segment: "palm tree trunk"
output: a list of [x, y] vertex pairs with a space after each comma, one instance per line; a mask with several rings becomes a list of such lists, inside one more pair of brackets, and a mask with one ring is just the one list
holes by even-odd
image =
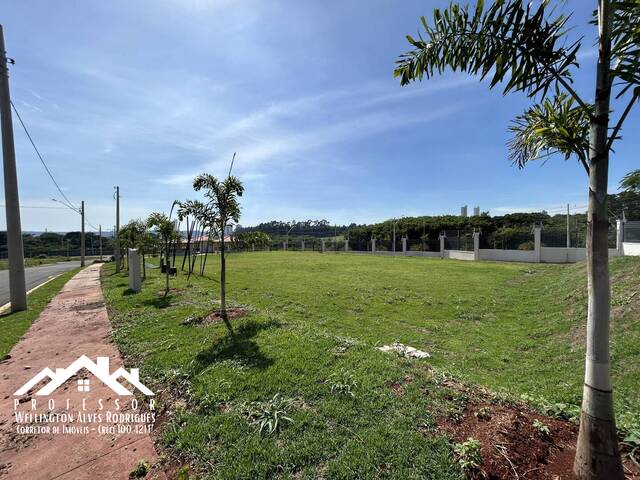
[[220, 310], [222, 318], [230, 333], [233, 335], [233, 329], [227, 315], [226, 306], [226, 270], [225, 253], [224, 230], [224, 226], [221, 230], [221, 258], [220, 285], [221, 290], [220, 293], [221, 298], [220, 303]]
[[209, 242], [211, 235], [209, 231], [206, 238], [205, 253], [204, 259], [201, 270], [201, 276], [204, 276], [204, 272], [206, 265], [207, 258], [209, 249]]
[[591, 120], [589, 163], [589, 200], [587, 226], [588, 317], [587, 323], [585, 378], [579, 435], [573, 473], [581, 480], [610, 479], [616, 480], [624, 478], [618, 446], [613, 405], [612, 387], [610, 382], [609, 335], [610, 305], [610, 285], [608, 265], [608, 227], [607, 194], [609, 151], [607, 147], [611, 82], [609, 77], [610, 61], [610, 0], [599, 0], [599, 55], [595, 102], [595, 118]]
[[[184, 271], [185, 262], [187, 258], [187, 255], [190, 255], [190, 247], [192, 233], [192, 229], [190, 229], [189, 219], [188, 215], [186, 218], [187, 238], [187, 242], [183, 256], [182, 266], [181, 267], [181, 271]], [[190, 263], [190, 256], [189, 257], [189, 265]]]
[[165, 297], [169, 292], [169, 273], [170, 269], [169, 258], [169, 245], [168, 240], [165, 240], [165, 276], [166, 280], [165, 291]]

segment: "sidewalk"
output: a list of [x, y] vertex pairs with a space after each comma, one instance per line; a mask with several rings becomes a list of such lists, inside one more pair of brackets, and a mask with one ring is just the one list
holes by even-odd
[[[10, 358], [0, 363], [0, 479], [63, 480], [98, 479], [126, 479], [142, 459], [152, 464], [158, 459], [149, 433], [97, 433], [96, 423], [75, 421], [67, 424], [79, 428], [90, 428], [89, 433], [18, 433], [14, 407], [14, 394], [20, 387], [47, 366], [55, 372], [57, 368], [66, 368], [84, 354], [94, 363], [98, 356], [109, 357], [109, 371], [113, 372], [123, 365], [118, 351], [110, 339], [111, 329], [100, 286], [100, 265], [91, 265], [74, 276], [45, 309], [26, 334], [10, 353]], [[50, 395], [36, 397], [35, 392], [49, 380], [41, 382], [20, 398], [20, 411], [30, 411], [32, 401], [37, 400], [37, 413], [49, 413], [47, 402], [55, 400], [54, 412], [61, 413], [104, 414], [113, 407], [115, 399], [120, 399], [122, 413], [133, 412], [128, 405], [132, 397], [119, 396], [96, 377], [82, 369]], [[90, 378], [90, 392], [80, 392], [78, 379]], [[144, 478], [166, 478], [153, 470]], [[98, 399], [103, 399], [104, 410], [99, 409]], [[121, 381], [123, 385], [132, 390], [131, 385]], [[83, 410], [83, 397], [86, 401]]]

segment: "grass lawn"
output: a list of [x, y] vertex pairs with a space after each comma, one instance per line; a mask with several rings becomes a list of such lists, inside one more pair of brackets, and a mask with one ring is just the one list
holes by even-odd
[[[251, 309], [248, 316], [234, 321], [238, 335], [230, 339], [222, 323], [198, 324], [191, 321], [216, 307], [218, 259], [210, 256], [206, 278], [178, 276], [170, 281], [175, 290], [163, 299], [163, 278], [157, 269], [151, 270], [140, 294], [128, 293], [125, 274], [115, 276], [112, 263], [105, 266], [103, 289], [112, 311], [116, 340], [129, 365], [141, 367], [145, 380], [169, 386], [175, 396], [159, 395], [172, 412], [161, 441], [197, 470], [215, 478], [314, 478], [320, 474], [328, 478], [460, 478], [448, 440], [432, 433], [438, 417], [454, 413], [465, 400], [444, 381], [450, 374], [466, 383], [479, 384], [510, 397], [528, 396], [529, 402], [571, 414], [579, 406], [583, 371], [586, 278], [584, 265], [539, 265], [287, 252], [233, 254], [228, 261], [229, 301]], [[640, 410], [640, 332], [639, 257], [612, 260], [614, 310], [612, 352], [617, 414], [622, 425], [633, 426]], [[269, 417], [269, 401], [277, 394], [288, 401], [282, 408], [293, 422], [281, 421], [281, 432], [259, 434], [252, 420]], [[398, 341], [432, 353], [429, 360], [413, 360], [379, 352], [374, 346]]]
[[77, 273], [81, 269], [75, 269], [63, 274], [32, 292], [28, 296], [28, 309], [25, 311], [0, 315], [0, 330], [2, 334], [0, 337], [0, 359], [10, 352], [11, 349], [28, 329], [40, 313], [57, 293], [61, 290], [65, 283]]
[[[54, 263], [70, 261], [75, 260], [75, 261], [80, 260], [80, 257], [53, 256], [52, 257], [40, 258], [25, 258], [25, 267], [31, 267]], [[5, 260], [0, 260], [0, 270], [8, 270], [8, 260], [4, 259]]]

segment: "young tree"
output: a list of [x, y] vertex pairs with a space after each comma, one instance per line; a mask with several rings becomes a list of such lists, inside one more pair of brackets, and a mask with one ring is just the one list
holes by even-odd
[[[193, 232], [196, 225], [200, 225], [202, 230], [203, 235], [208, 226], [207, 219], [211, 216], [207, 211], [207, 207], [200, 201], [187, 200], [183, 202], [179, 202], [177, 214], [179, 220], [187, 219], [187, 226], [188, 230], [187, 237], [187, 244], [184, 255], [186, 260], [187, 254], [189, 255], [189, 267], [188, 276], [190, 276], [193, 270], [193, 266], [195, 265], [195, 255], [193, 261], [191, 258], [191, 245], [195, 243], [195, 241], [192, 242]], [[189, 228], [188, 218], [190, 217], [193, 219], [191, 228]], [[184, 269], [184, 258], [182, 268]], [[196, 234], [199, 232], [196, 228]]]
[[194, 179], [193, 186], [196, 191], [204, 190], [204, 194], [207, 199], [206, 208], [207, 224], [212, 226], [220, 240], [220, 258], [221, 262], [220, 279], [220, 313], [230, 333], [234, 333], [226, 311], [226, 276], [225, 243], [224, 239], [226, 227], [234, 223], [238, 223], [240, 215], [240, 206], [237, 199], [244, 194], [244, 188], [241, 182], [237, 177], [229, 175], [224, 181], [220, 181], [211, 174], [201, 174]]
[[[589, 198], [587, 230], [588, 308], [586, 368], [580, 428], [574, 470], [579, 479], [623, 479], [623, 474], [616, 433], [609, 368], [609, 338], [610, 292], [608, 265], [608, 244], [607, 189], [609, 153], [625, 119], [640, 96], [640, 0], [597, 0], [598, 54], [594, 105], [586, 103], [573, 88], [571, 71], [579, 66], [576, 58], [581, 42], [566, 43], [568, 17], [560, 15], [555, 18], [547, 0], [535, 4], [518, 0], [498, 0], [488, 7], [480, 0], [473, 9], [452, 4], [444, 11], [434, 10], [432, 26], [422, 17], [425, 37], [406, 37], [413, 49], [401, 56], [396, 63], [395, 76], [399, 77], [402, 85], [451, 69], [491, 78], [489, 88], [504, 84], [503, 94], [519, 90], [538, 102], [515, 120], [512, 130], [515, 135], [510, 145], [512, 159], [520, 167], [534, 160], [556, 154], [569, 158], [574, 155], [588, 174]], [[615, 80], [617, 98], [627, 102], [609, 134], [610, 101]]]
[[147, 218], [147, 226], [150, 228], [154, 228], [160, 236], [163, 244], [163, 252], [161, 252], [161, 263], [164, 262], [165, 266], [166, 281], [165, 290], [165, 297], [169, 291], [169, 281], [170, 271], [169, 252], [171, 242], [175, 239], [177, 234], [174, 222], [164, 213], [154, 212]]
[[[120, 228], [119, 233], [120, 246], [126, 251], [130, 248], [137, 248], [142, 257], [143, 273], [143, 278], [146, 278], [145, 253], [149, 251], [153, 248], [153, 240], [149, 233], [147, 223], [140, 219], [132, 220]], [[128, 254], [124, 257], [128, 259]], [[127, 264], [127, 270], [129, 267], [128, 262]]]

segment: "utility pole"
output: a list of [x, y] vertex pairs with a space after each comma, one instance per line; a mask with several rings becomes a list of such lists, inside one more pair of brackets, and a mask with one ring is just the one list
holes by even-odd
[[[23, 243], [21, 225], [17, 176], [9, 86], [9, 77], [2, 25], [0, 25], [0, 92], [0, 118], [2, 134], [3, 163], [5, 196], [8, 256], [9, 264], [9, 279], [11, 310], [15, 312], [27, 309], [27, 300], [25, 278]], [[11, 59], [9, 63], [15, 63]]]
[[116, 191], [115, 195], [116, 201], [116, 215], [115, 238], [115, 252], [116, 273], [120, 273], [120, 249], [119, 236], [120, 214], [120, 207], [119, 202], [120, 198], [119, 191], [119, 186], [115, 186]]
[[102, 240], [101, 225], [102, 224], [99, 224], [99, 248], [100, 262], [104, 261], [103, 260]]
[[66, 241], [67, 249], [67, 259], [69, 262], [70, 258], [70, 241], [67, 237]]
[[567, 205], [566, 228], [566, 247], [569, 248], [571, 244], [570, 239], [570, 207], [568, 203]]
[[84, 199], [81, 203], [81, 246], [80, 244], [81, 252], [81, 267], [85, 267], [85, 212]]

